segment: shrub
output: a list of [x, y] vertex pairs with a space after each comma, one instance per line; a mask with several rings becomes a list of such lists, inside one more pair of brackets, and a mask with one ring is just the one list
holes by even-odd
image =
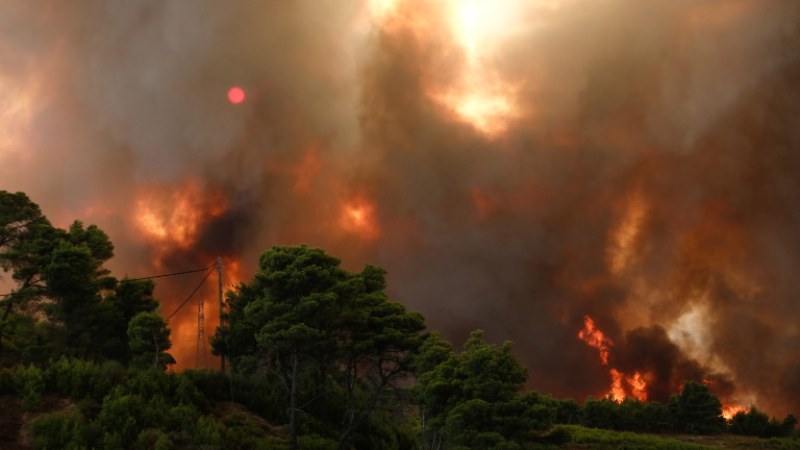
[[136, 450], [170, 450], [173, 448], [173, 444], [169, 437], [162, 430], [151, 428], [147, 428], [140, 432], [133, 447]]
[[30, 411], [38, 407], [41, 402], [45, 386], [43, 374], [40, 368], [33, 365], [18, 367], [15, 374], [16, 391], [19, 393], [23, 408]]
[[33, 439], [33, 446], [38, 449], [62, 449], [83, 444], [83, 434], [81, 428], [81, 424], [82, 418], [77, 415], [58, 412], [44, 415], [32, 421], [31, 426], [31, 432]]

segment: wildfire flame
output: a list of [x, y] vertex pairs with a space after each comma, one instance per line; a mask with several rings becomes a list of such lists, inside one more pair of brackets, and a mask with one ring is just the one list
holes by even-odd
[[[647, 391], [647, 383], [646, 378], [647, 374], [643, 375], [638, 371], [634, 371], [632, 375], [627, 375], [623, 372], [611, 366], [609, 372], [611, 383], [607, 395], [617, 402], [621, 402], [627, 397], [632, 397], [642, 401], [646, 401], [648, 396]], [[612, 340], [606, 336], [596, 325], [594, 321], [590, 316], [586, 315], [584, 318], [584, 328], [578, 332], [578, 338], [586, 342], [589, 346], [597, 349], [602, 363], [605, 367], [609, 365], [610, 348], [614, 345]]]
[[729, 421], [737, 414], [741, 412], [747, 412], [746, 408], [739, 405], [734, 404], [722, 405], [722, 415], [725, 419]]
[[610, 267], [611, 272], [617, 275], [621, 273], [635, 262], [636, 258], [636, 247], [639, 240], [641, 227], [646, 217], [647, 211], [647, 205], [644, 199], [639, 195], [634, 195], [629, 201], [626, 207], [623, 217], [616, 230], [612, 233], [610, 245], [608, 251]]
[[356, 234], [366, 239], [374, 239], [380, 235], [380, 229], [375, 218], [375, 208], [373, 204], [363, 199], [359, 199], [354, 201], [348, 202], [343, 205], [340, 220], [340, 224], [342, 229], [348, 232]]
[[134, 222], [146, 238], [158, 246], [162, 252], [170, 248], [189, 248], [195, 243], [201, 226], [210, 218], [222, 215], [227, 209], [227, 204], [223, 196], [202, 192], [195, 182], [190, 182], [185, 185], [176, 189], [158, 188], [150, 187], [140, 192], [134, 211]]
[[613, 341], [605, 336], [596, 326], [594, 320], [588, 315], [584, 317], [584, 328], [578, 333], [578, 337], [592, 347], [598, 349], [603, 365], [608, 365], [608, 360], [610, 352], [610, 347], [613, 346]]
[[463, 77], [443, 92], [432, 96], [454, 112], [463, 120], [485, 135], [492, 136], [500, 134], [506, 130], [508, 121], [516, 115], [513, 85], [498, 75], [491, 65], [491, 57], [521, 16], [520, 11], [523, 7], [523, 2], [515, 1], [499, 4], [482, 0], [457, 0], [449, 2], [451, 23], [455, 39], [462, 48], [465, 58], [465, 69]]

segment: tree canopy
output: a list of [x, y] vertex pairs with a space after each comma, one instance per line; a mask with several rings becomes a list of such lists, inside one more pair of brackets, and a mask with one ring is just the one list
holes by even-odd
[[136, 313], [155, 310], [157, 303], [152, 297], [153, 283], [145, 280], [118, 282], [103, 265], [113, 256], [114, 247], [106, 233], [94, 225], [85, 226], [81, 221], [74, 221], [67, 230], [54, 227], [41, 212], [40, 208], [24, 194], [0, 191], [0, 268], [10, 274], [15, 286], [8, 296], [0, 298], [0, 364], [7, 365], [20, 362], [43, 362], [54, 355], [69, 355], [96, 360], [113, 359], [125, 363], [131, 358], [126, 328]]
[[406, 312], [403, 306], [389, 300], [384, 291], [386, 285], [384, 270], [368, 265], [360, 272], [352, 273], [340, 268], [340, 261], [321, 250], [302, 246], [274, 247], [260, 257], [258, 272], [250, 283], [243, 284], [227, 296], [226, 324], [218, 330], [212, 342], [215, 351], [229, 358], [234, 369], [241, 372], [269, 372], [279, 375], [287, 391], [289, 426], [295, 443], [304, 407], [324, 397], [338, 397], [339, 444], [344, 448], [353, 440], [357, 430], [368, 422], [369, 415], [392, 395], [397, 382], [412, 374], [411, 357], [420, 344], [424, 325], [421, 315]]

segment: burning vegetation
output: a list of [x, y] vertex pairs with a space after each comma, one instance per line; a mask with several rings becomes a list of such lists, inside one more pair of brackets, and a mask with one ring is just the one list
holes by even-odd
[[[202, 0], [196, 8], [158, 2], [10, 3], [0, 6], [0, 175], [1, 189], [29, 192], [60, 228], [84, 210], [117, 244], [109, 269], [132, 277], [202, 267], [223, 256], [227, 289], [253, 276], [260, 252], [273, 245], [302, 242], [332, 250], [348, 268], [370, 261], [387, 268], [391, 297], [426, 315], [430, 327], [459, 343], [475, 328], [484, 328], [489, 341], [511, 340], [529, 375], [526, 387], [564, 397], [606, 396], [665, 402], [688, 380], [704, 381], [730, 415], [752, 404], [781, 416], [800, 404], [799, 234], [800, 160], [797, 150], [800, 110], [800, 4], [778, 0], [625, 1], [621, 0], [420, 0], [366, 0], [222, 3]], [[180, 369], [190, 367], [196, 343], [197, 314], [181, 312], [170, 320]], [[163, 316], [176, 309], [197, 280], [158, 284]], [[218, 324], [214, 289], [203, 287], [209, 336]]]

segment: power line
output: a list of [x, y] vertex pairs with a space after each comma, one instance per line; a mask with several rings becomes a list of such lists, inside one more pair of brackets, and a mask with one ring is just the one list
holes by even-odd
[[200, 282], [191, 293], [166, 319], [168, 321], [189, 301], [200, 288], [208, 278], [213, 271], [213, 266], [209, 268], [206, 274]]
[[156, 275], [143, 277], [133, 278], [125, 278], [119, 281], [121, 282], [130, 281], [135, 281], [142, 280], [159, 278], [173, 276], [195, 273], [202, 272], [216, 266], [216, 261], [208, 266], [198, 269], [194, 269], [185, 271], [163, 274]]
[[[123, 282], [135, 281], [160, 278], [202, 272], [206, 270], [210, 269], [216, 266], [216, 262], [214, 262], [209, 265], [203, 268], [157, 275], [134, 278], [124, 278], [118, 281]], [[44, 293], [36, 292], [12, 292], [0, 294], [0, 297], [7, 297], [13, 295], [18, 295], [22, 296], [29, 295], [41, 295]]]

